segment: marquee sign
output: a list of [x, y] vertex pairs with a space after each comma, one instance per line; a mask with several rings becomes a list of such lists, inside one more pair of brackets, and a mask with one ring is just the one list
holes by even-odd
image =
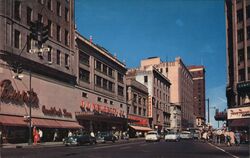
[[80, 106], [83, 111], [88, 111], [104, 114], [112, 116], [120, 117], [125, 118], [125, 112], [122, 110], [116, 109], [118, 108], [109, 107], [107, 106], [94, 103], [90, 103], [90, 102], [82, 100], [81, 105], [82, 106]]
[[250, 118], [250, 107], [242, 107], [240, 108], [232, 108], [227, 110], [227, 118], [230, 119], [239, 119], [246, 118]]

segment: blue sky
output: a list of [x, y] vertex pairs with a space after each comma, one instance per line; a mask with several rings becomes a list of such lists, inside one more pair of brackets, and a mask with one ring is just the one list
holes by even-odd
[[[111, 54], [116, 54], [119, 60], [125, 61], [128, 68], [139, 66], [140, 60], [152, 56], [159, 56], [164, 61], [173, 61], [175, 57], [180, 56], [186, 65], [198, 65], [203, 64], [206, 69], [206, 94], [210, 99], [210, 107], [216, 107], [222, 110], [226, 107], [225, 89], [226, 83], [226, 66], [225, 27], [224, 0], [90, 0], [75, 0], [75, 7], [77, 30], [84, 36], [88, 38], [92, 35], [93, 42], [106, 48]], [[215, 109], [210, 109], [210, 118], [214, 125], [218, 126], [213, 119]]]

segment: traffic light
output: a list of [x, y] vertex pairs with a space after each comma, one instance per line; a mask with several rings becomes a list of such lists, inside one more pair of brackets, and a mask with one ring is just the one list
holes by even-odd
[[38, 40], [38, 25], [37, 21], [35, 22], [31, 22], [30, 31], [31, 31], [30, 35], [31, 39], [36, 40]]

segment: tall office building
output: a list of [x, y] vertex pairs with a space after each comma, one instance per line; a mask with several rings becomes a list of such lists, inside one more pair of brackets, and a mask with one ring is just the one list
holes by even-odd
[[249, 113], [250, 109], [250, 1], [246, 0], [225, 0], [226, 27], [226, 37], [227, 59], [227, 85], [226, 92], [228, 107], [228, 126], [232, 128], [243, 128], [248, 129], [247, 127], [250, 123], [250, 117]]

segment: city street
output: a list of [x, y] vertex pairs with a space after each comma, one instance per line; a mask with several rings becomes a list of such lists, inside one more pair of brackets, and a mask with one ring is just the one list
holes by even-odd
[[62, 146], [52, 147], [44, 147], [22, 148], [2, 149], [2, 158], [46, 158], [58, 158], [56, 157], [78, 158], [82, 157], [87, 158], [139, 158], [141, 157], [146, 158], [162, 158], [169, 157], [167, 158], [175, 157], [182, 158], [180, 157], [191, 158], [216, 158], [245, 157], [249, 157], [249, 153], [247, 151], [239, 153], [235, 152], [233, 156], [225, 150], [216, 147], [210, 144], [197, 141], [191, 141], [169, 142], [162, 141], [158, 142], [147, 143], [143, 141], [132, 142], [128, 143], [115, 143], [99, 144], [91, 146], [90, 145], [78, 146], [66, 147]]

